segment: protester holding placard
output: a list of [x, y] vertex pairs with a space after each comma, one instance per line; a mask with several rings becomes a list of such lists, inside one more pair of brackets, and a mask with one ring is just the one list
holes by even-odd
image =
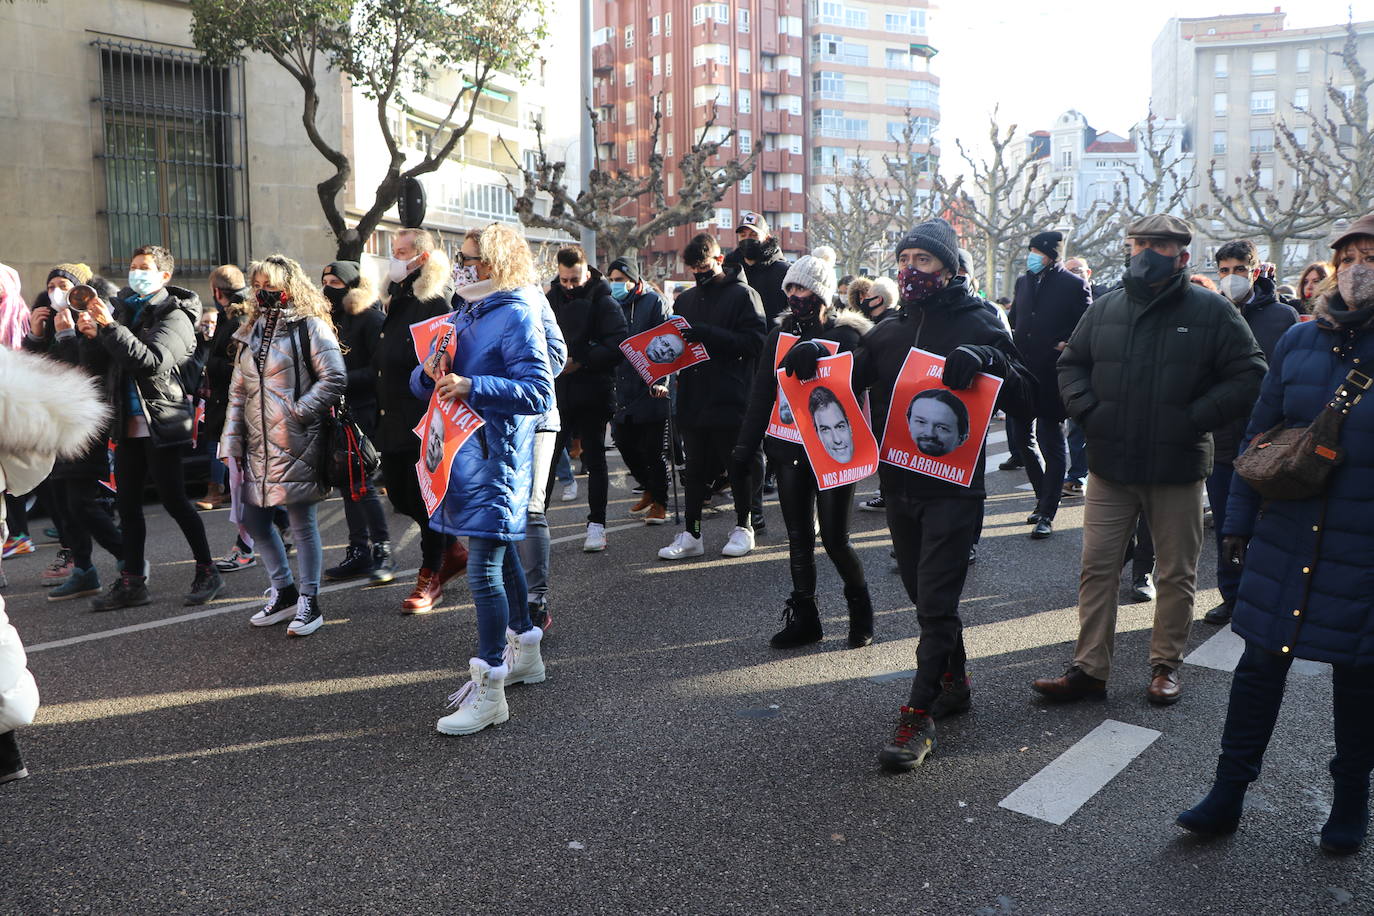
[[[832, 414], [840, 420], [827, 426], [848, 428], [864, 422], [861, 416], [850, 417], [835, 403], [832, 395], [811, 412], [806, 404], [790, 406], [791, 423], [779, 415], [784, 402], [775, 373], [777, 365], [789, 366], [789, 360], [806, 362], [809, 376], [815, 374], [816, 359], [838, 351], [851, 353], [873, 324], [853, 311], [834, 309], [831, 304], [836, 289], [832, 263], [807, 254], [793, 263], [786, 274], [784, 288], [790, 306], [766, 339], [734, 455], [736, 462], [747, 462], [761, 444], [777, 479], [779, 501], [788, 536], [792, 592], [783, 610], [784, 627], [769, 640], [772, 648], [789, 649], [821, 641], [823, 635], [816, 598], [815, 521], [819, 514], [821, 542], [842, 579], [849, 613], [848, 645], [855, 649], [873, 642], [873, 609], [861, 562], [849, 539], [849, 522], [856, 483], [821, 489], [795, 424], [826, 420]], [[849, 440], [840, 439], [839, 451], [853, 452], [851, 432]], [[815, 392], [830, 392], [829, 388], [815, 388]]]
[[723, 256], [715, 238], [705, 233], [695, 236], [683, 251], [684, 262], [693, 273], [697, 285], [679, 294], [674, 311], [691, 325], [682, 332], [688, 344], [703, 344], [710, 358], [679, 372], [676, 405], [677, 428], [682, 437], [685, 454], [686, 527], [669, 546], [658, 551], [661, 559], [674, 560], [703, 555], [701, 516], [710, 483], [723, 469], [729, 472], [737, 523], [721, 553], [732, 558], [748, 554], [755, 546], [750, 514], [754, 480], [763, 474], [761, 454], [751, 458], [749, 475], [731, 456], [747, 404], [751, 379], [766, 333], [764, 313], [758, 293], [745, 283], [737, 266], [722, 266]]
[[[616, 407], [612, 432], [615, 443], [629, 471], [643, 489], [642, 497], [630, 509], [630, 515], [642, 516], [648, 525], [665, 523], [668, 499], [669, 473], [667, 445], [667, 426], [669, 406], [667, 381], [647, 384], [629, 359], [618, 364], [615, 371]], [[622, 309], [630, 337], [657, 327], [669, 320], [670, 309], [665, 299], [642, 279], [638, 266], [632, 259], [620, 258], [610, 264], [608, 273], [613, 295]], [[671, 343], [659, 342], [658, 349], [667, 348], [667, 354], [654, 351], [649, 355], [661, 358], [676, 350]]]
[[[994, 406], [1023, 415], [1033, 395], [1033, 382], [1001, 322], [956, 274], [959, 247], [952, 227], [941, 218], [916, 225], [896, 246], [900, 310], [897, 318], [879, 323], [866, 337], [860, 350], [857, 387], [870, 390], [874, 430], [888, 428], [890, 411], [896, 411], [914, 446], [907, 462], [894, 462], [885, 440], [880, 480], [899, 570], [917, 614], [922, 634], [917, 649], [918, 670], [907, 702], [901, 709], [894, 739], [880, 753], [880, 764], [890, 770], [909, 770], [919, 765], [936, 744], [933, 718], [967, 710], [971, 697], [958, 605], [969, 567], [970, 553], [980, 527], [984, 497], [983, 445], [948, 404], [924, 417], [912, 433], [915, 396], [903, 404], [893, 396], [915, 364], [909, 359], [914, 348], [944, 359], [938, 389], [950, 391], [958, 403], [965, 390], [988, 384], [988, 376], [1003, 379]], [[965, 465], [951, 461], [960, 447], [977, 453], [965, 478], [919, 469], [926, 467], [958, 468]]]
[[450, 368], [432, 360], [413, 371], [411, 383], [413, 395], [427, 402], [434, 393], [442, 404], [460, 401], [481, 416], [484, 423], [456, 452], [445, 497], [428, 523], [444, 534], [469, 537], [468, 581], [478, 617], [478, 651], [469, 663], [471, 681], [449, 698], [454, 711], [437, 722], [438, 732], [463, 736], [509, 719], [505, 684], [538, 683], [546, 678], [539, 648], [543, 632], [530, 621], [524, 572], [513, 544], [525, 537], [527, 508], [532, 485], [534, 441], [538, 420], [554, 405], [554, 383], [547, 348], [544, 308], [528, 244], [518, 228], [496, 223], [483, 231], [477, 242], [476, 278], [488, 288], [465, 287], [462, 303], [449, 319], [457, 341]]

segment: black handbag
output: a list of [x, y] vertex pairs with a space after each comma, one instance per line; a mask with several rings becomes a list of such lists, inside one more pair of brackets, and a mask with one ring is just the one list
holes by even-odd
[[[325, 458], [318, 470], [322, 484], [331, 488], [337, 487], [347, 491], [351, 500], [355, 501], [368, 492], [370, 479], [380, 466], [380, 455], [351, 414], [345, 397], [341, 396], [338, 403], [332, 406], [322, 419], [320, 426], [320, 453]], [[313, 353], [309, 336], [305, 330], [306, 320], [296, 321], [292, 347], [298, 366], [303, 362], [313, 384], [318, 380], [313, 368]], [[295, 396], [300, 399], [300, 376], [298, 370], [295, 375]]]

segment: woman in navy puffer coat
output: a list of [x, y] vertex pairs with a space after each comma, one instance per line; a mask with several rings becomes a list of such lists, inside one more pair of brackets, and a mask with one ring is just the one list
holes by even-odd
[[446, 497], [429, 521], [433, 530], [469, 537], [468, 579], [478, 618], [478, 654], [469, 662], [471, 681], [450, 698], [457, 711], [437, 722], [439, 732], [465, 736], [509, 717], [504, 694], [505, 683], [536, 683], [545, 678], [538, 645], [543, 634], [529, 619], [524, 573], [512, 543], [524, 539], [537, 420], [554, 405], [554, 387], [547, 352], [543, 294], [533, 284], [535, 274], [527, 242], [516, 228], [498, 224], [463, 242], [464, 263], [476, 262], [478, 284], [465, 287], [464, 300], [448, 320], [455, 330], [457, 352], [450, 369], [428, 360], [412, 374], [412, 391], [424, 400], [436, 391], [441, 401], [464, 400], [485, 422], [456, 453]]
[[[1370, 727], [1374, 698], [1374, 521], [1374, 396], [1368, 394], [1348, 412], [1340, 437], [1345, 459], [1333, 472], [1323, 495], [1303, 500], [1262, 500], [1238, 475], [1233, 482], [1223, 534], [1223, 562], [1244, 564], [1232, 626], [1247, 644], [1234, 675], [1214, 788], [1200, 804], [1179, 816], [1180, 826], [1202, 833], [1229, 833], [1237, 828], [1245, 789], [1259, 774], [1261, 761], [1276, 722], [1289, 666], [1295, 657], [1330, 663], [1333, 669], [1333, 712], [1336, 754], [1329, 765], [1335, 788], [1332, 812], [1321, 832], [1321, 848], [1334, 853], [1353, 853], [1365, 839], [1369, 817], [1369, 783], [1374, 764], [1374, 730]], [[1353, 370], [1374, 375], [1374, 214], [1369, 214], [1334, 244], [1336, 272], [1315, 312], [1317, 320], [1293, 327], [1280, 339], [1246, 433], [1247, 441], [1275, 426], [1300, 427], [1311, 424]]]

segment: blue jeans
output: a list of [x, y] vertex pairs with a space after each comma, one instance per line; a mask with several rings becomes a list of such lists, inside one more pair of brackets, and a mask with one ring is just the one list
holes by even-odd
[[547, 604], [548, 582], [551, 546], [547, 517], [547, 504], [549, 468], [553, 461], [558, 431], [542, 430], [536, 433], [531, 465], [532, 471], [532, 487], [527, 512], [525, 540], [518, 542], [517, 550], [528, 586], [528, 601], [542, 607]]
[[576, 480], [571, 467], [570, 459], [566, 450], [561, 450], [558, 455], [557, 462], [555, 466], [555, 477], [557, 481], [565, 485], [573, 483]]
[[1069, 466], [1066, 477], [1081, 484], [1086, 480], [1088, 473], [1086, 450], [1086, 436], [1081, 426], [1074, 420], [1070, 419], [1068, 423], [1067, 442], [1069, 450]]
[[[316, 503], [289, 504], [285, 507], [298, 556], [300, 582], [298, 587], [301, 594], [317, 595], [322, 569], [322, 551], [316, 516]], [[261, 507], [244, 503], [243, 508], [243, 524], [254, 539], [254, 547], [266, 566], [273, 586], [280, 590], [293, 584], [292, 574], [283, 543], [273, 522], [274, 514], [282, 507]]]
[[1218, 588], [1225, 603], [1234, 605], [1237, 595], [1239, 582], [1241, 577], [1240, 568], [1224, 562], [1221, 544], [1227, 515], [1227, 502], [1234, 473], [1233, 465], [1226, 463], [1216, 463], [1211, 475], [1206, 479], [1206, 490], [1213, 515], [1214, 533], [1217, 555], [1216, 571]]
[[495, 539], [473, 536], [469, 540], [468, 583], [475, 604], [478, 627], [478, 657], [494, 667], [500, 665], [505, 647], [507, 627], [521, 634], [534, 627], [528, 612], [526, 583], [515, 545]]

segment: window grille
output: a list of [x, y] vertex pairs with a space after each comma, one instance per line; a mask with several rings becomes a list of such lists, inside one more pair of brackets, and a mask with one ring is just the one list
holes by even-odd
[[103, 145], [97, 156], [104, 164], [105, 202], [100, 214], [105, 217], [108, 243], [104, 271], [116, 273], [126, 267], [133, 248], [153, 243], [171, 249], [180, 272], [204, 274], [217, 265], [240, 262], [249, 248], [242, 66], [209, 67], [197, 53], [149, 44], [100, 39], [92, 42], [100, 57], [100, 105]]

